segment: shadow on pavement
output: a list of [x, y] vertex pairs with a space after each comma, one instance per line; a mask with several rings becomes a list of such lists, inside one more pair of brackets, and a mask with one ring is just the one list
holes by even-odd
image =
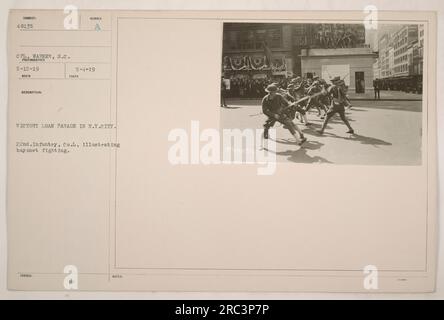
[[[345, 127], [345, 125], [341, 118], [337, 115], [336, 115], [330, 119], [329, 123], [339, 124], [343, 124]], [[352, 118], [348, 116], [346, 116], [348, 121], [350, 122], [354, 122], [357, 121]]]
[[324, 132], [324, 135], [327, 135], [333, 137], [351, 141], [356, 141], [361, 143], [362, 144], [377, 146], [383, 145], [386, 146], [392, 145], [392, 143], [379, 139], [371, 137], [369, 137], [357, 134], [353, 134], [348, 137], [339, 136], [335, 134], [327, 132]]
[[[319, 136], [317, 130], [320, 130], [322, 128], [322, 124], [315, 123], [311, 123], [313, 124], [302, 129], [302, 132], [305, 133], [317, 136]], [[327, 124], [326, 130], [330, 129], [332, 128], [328, 125]]]
[[289, 139], [279, 139], [273, 140], [275, 139], [269, 139], [275, 141], [276, 143], [288, 145], [297, 145], [296, 142]]
[[[354, 107], [349, 111], [355, 111], [364, 112], [368, 112], [368, 110], [358, 108]], [[346, 113], [347, 115], [347, 112]]]
[[[307, 149], [312, 150], [320, 149], [324, 144], [317, 141], [313, 141], [307, 140], [302, 146], [302, 147]], [[296, 146], [297, 145], [295, 141], [294, 140], [286, 139], [279, 139], [273, 140], [275, 139], [269, 139], [275, 141], [276, 143], [288, 145], [292, 145]]]
[[[307, 154], [307, 150], [316, 150], [321, 148], [324, 144], [317, 141], [307, 141], [297, 150], [290, 150], [279, 152], [275, 152], [277, 156], [288, 156], [287, 160], [292, 162], [299, 163], [333, 163], [322, 157], [316, 156], [311, 156]], [[279, 139], [275, 142], [279, 143], [295, 145], [295, 143], [288, 140]], [[264, 149], [269, 152], [274, 152], [269, 150]]]

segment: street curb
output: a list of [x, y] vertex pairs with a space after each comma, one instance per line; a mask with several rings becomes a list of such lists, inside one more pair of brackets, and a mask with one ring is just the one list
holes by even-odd
[[[349, 98], [350, 101], [394, 101], [424, 101], [421, 99], [390, 99], [392, 98], [379, 99], [363, 98]], [[247, 98], [233, 98], [235, 99], [230, 98], [226, 98], [227, 101], [239, 100], [240, 101], [257, 101], [260, 103], [261, 103], [261, 99]]]
[[374, 99], [356, 98], [351, 98], [348, 100], [353, 101], [422, 101], [422, 99], [390, 99]]

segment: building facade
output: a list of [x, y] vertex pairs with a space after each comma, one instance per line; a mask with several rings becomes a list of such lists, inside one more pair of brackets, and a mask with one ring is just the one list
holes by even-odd
[[392, 69], [390, 65], [390, 54], [391, 50], [393, 53], [393, 47], [392, 47], [390, 35], [386, 34], [379, 39], [379, 55], [378, 59], [380, 62], [380, 78], [387, 78], [391, 76]]
[[245, 23], [225, 23], [223, 35], [223, 69], [225, 76], [263, 78], [269, 76], [292, 76], [293, 70], [294, 54], [292, 40], [292, 29], [291, 25], [285, 24], [267, 24]]
[[388, 77], [392, 77], [394, 74], [394, 65], [395, 63], [394, 50], [393, 46], [390, 46], [388, 50], [389, 61], [388, 62], [388, 70], [387, 75]]
[[424, 38], [424, 25], [403, 25], [396, 31], [390, 34], [385, 34], [379, 38], [378, 46], [379, 50], [379, 54], [378, 58], [380, 70], [380, 79], [382, 79], [382, 85], [383, 89], [400, 90], [416, 92], [421, 92], [422, 88], [422, 69]]
[[292, 24], [256, 23], [225, 23], [223, 37], [223, 61], [222, 65], [224, 76], [229, 77], [248, 77], [253, 78], [276, 77], [290, 77], [298, 75], [306, 77], [321, 76], [327, 80], [338, 75], [344, 78], [351, 90], [362, 92], [371, 87], [373, 76], [373, 65], [376, 56], [365, 42], [365, 29], [363, 24]]
[[423, 72], [423, 65], [424, 47], [424, 25], [419, 25], [418, 28], [418, 51], [419, 58], [421, 59], [420, 64], [419, 73], [422, 74]]
[[394, 33], [392, 43], [393, 41], [394, 57], [394, 72], [393, 76], [397, 77], [404, 76], [408, 76], [410, 73], [410, 67], [413, 63], [412, 58], [411, 60], [413, 43], [418, 41], [418, 25], [407, 25], [402, 27], [398, 32]]
[[379, 79], [381, 78], [380, 69], [380, 65], [379, 58], [376, 58], [376, 60], [373, 65], [373, 78], [375, 79]]

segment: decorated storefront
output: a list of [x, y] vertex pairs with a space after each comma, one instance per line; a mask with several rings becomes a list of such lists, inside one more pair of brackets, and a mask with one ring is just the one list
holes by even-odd
[[248, 76], [255, 78], [264, 78], [268, 76], [289, 76], [292, 72], [288, 65], [289, 63], [285, 57], [274, 57], [269, 59], [264, 55], [235, 55], [231, 56], [225, 56], [223, 59], [223, 70], [225, 76], [239, 77]]
[[286, 84], [286, 78], [292, 75], [292, 60], [283, 54], [276, 54], [270, 55], [258, 53], [247, 54], [241, 53], [237, 54], [227, 55], [223, 57], [223, 74], [224, 78], [230, 79], [230, 89], [225, 93], [227, 98], [261, 98], [266, 94], [265, 87], [272, 82], [281, 82]]

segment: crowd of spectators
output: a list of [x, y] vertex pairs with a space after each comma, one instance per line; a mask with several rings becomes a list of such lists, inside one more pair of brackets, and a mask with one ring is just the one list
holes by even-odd
[[225, 79], [226, 82], [225, 87], [226, 88], [225, 95], [228, 98], [261, 98], [266, 95], [265, 89], [269, 84], [274, 83], [278, 83], [281, 88], [286, 88], [291, 78], [279, 77], [256, 78], [256, 79], [249, 77], [237, 78], [233, 78]]

